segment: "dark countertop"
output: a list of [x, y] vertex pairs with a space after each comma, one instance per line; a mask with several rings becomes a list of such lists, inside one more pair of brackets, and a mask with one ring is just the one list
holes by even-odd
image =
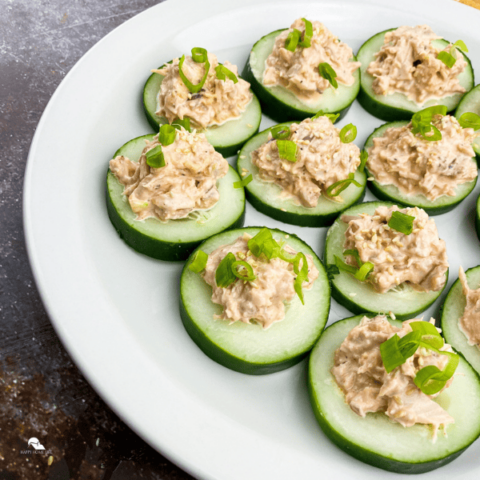
[[[39, 119], [50, 98], [65, 75], [86, 51], [117, 26], [136, 14], [158, 3], [154, 0], [80, 0], [75, 2], [63, 0], [0, 0], [0, 142], [1, 146], [0, 171], [0, 381], [0, 479], [46, 479], [57, 480], [72, 479], [133, 480], [142, 478], [171, 480], [192, 478], [151, 448], [125, 425], [96, 394], [73, 363], [53, 330], [34, 283], [25, 248], [22, 220], [22, 202], [23, 180], [28, 151]], [[37, 452], [26, 442], [35, 436], [46, 448]]]

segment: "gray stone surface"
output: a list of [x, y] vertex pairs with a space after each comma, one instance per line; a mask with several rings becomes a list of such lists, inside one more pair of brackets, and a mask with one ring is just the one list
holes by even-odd
[[47, 0], [0, 0], [0, 321], [0, 352], [1, 378], [6, 387], [0, 414], [0, 453], [15, 450], [12, 445], [25, 449], [24, 441], [34, 435], [55, 451], [50, 466], [47, 457], [10, 456], [7, 460], [0, 455], [0, 478], [103, 479], [180, 479], [191, 478], [144, 443], [99, 398], [72, 363], [52, 328], [34, 283], [25, 249], [22, 221], [22, 196], [24, 171], [31, 141], [42, 112], [61, 80], [85, 52], [109, 32], [124, 21], [158, 2], [151, 0]]

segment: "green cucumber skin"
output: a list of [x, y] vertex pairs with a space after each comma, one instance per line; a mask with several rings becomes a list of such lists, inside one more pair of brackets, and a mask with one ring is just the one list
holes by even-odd
[[[123, 241], [137, 252], [159, 260], [168, 261], [182, 261], [186, 260], [195, 248], [204, 241], [203, 239], [198, 241], [193, 242], [179, 243], [165, 242], [147, 235], [131, 228], [129, 224], [119, 215], [113, 204], [108, 188], [107, 186], [106, 199], [108, 216], [120, 237]], [[227, 228], [224, 231], [243, 227], [245, 219], [245, 208], [239, 217]]]
[[[441, 467], [453, 461], [466, 450], [466, 447], [442, 459], [423, 463], [410, 463], [402, 462], [377, 454], [354, 443], [333, 429], [325, 419], [324, 415], [318, 406], [319, 404], [313, 386], [312, 369], [311, 362], [309, 362], [308, 387], [310, 401], [316, 418], [322, 430], [329, 439], [342, 450], [353, 457], [363, 462], [378, 468], [401, 474], [419, 474], [431, 471]], [[348, 321], [355, 317], [350, 317], [342, 321]], [[337, 321], [326, 329], [334, 327]]]
[[[474, 94], [474, 92], [480, 90], [480, 84], [475, 86], [469, 91], [465, 93], [461, 99], [455, 111], [455, 116], [458, 120], [460, 118], [459, 111], [461, 111], [463, 106], [463, 103], [469, 101], [469, 95], [470, 93]], [[474, 147], [474, 150], [476, 154], [476, 158], [478, 167], [480, 168], [480, 151], [479, 149]]]
[[[379, 102], [373, 97], [371, 97], [364, 87], [362, 82], [360, 82], [360, 90], [357, 98], [362, 107], [369, 113], [379, 119], [389, 122], [400, 120], [410, 120], [414, 112], [396, 107], [386, 105]], [[392, 28], [381, 32], [371, 37], [359, 48], [359, 53], [365, 45], [374, 37], [382, 35], [397, 28]], [[466, 68], [472, 70], [472, 78], [474, 78], [474, 71], [470, 59], [462, 52], [467, 64]], [[456, 107], [454, 107], [449, 113], [453, 112]], [[357, 57], [360, 55], [357, 52]]]
[[477, 200], [476, 206], [476, 210], [475, 225], [478, 239], [480, 240], [480, 195]]
[[[251, 84], [251, 88], [255, 93], [260, 101], [262, 108], [262, 112], [278, 123], [296, 120], [301, 120], [313, 116], [312, 112], [304, 111], [284, 103], [279, 100], [266, 89], [254, 76], [250, 63], [250, 54], [241, 76]], [[355, 99], [357, 95], [351, 101], [343, 110], [335, 112], [327, 112], [340, 115], [335, 123], [344, 118]], [[286, 29], [279, 29], [264, 36], [255, 43], [251, 50], [264, 38], [275, 33], [279, 34]]]

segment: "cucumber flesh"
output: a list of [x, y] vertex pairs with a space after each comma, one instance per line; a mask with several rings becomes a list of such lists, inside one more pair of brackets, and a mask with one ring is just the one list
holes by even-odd
[[[230, 369], [249, 374], [266, 374], [285, 369], [299, 362], [313, 346], [320, 335], [327, 321], [330, 305], [330, 289], [328, 279], [322, 264], [311, 248], [296, 236], [277, 230], [271, 229], [274, 238], [285, 242], [297, 251], [312, 255], [315, 265], [319, 271], [319, 276], [310, 290], [304, 290], [304, 306], [296, 296], [287, 307], [285, 319], [275, 323], [269, 328], [265, 330], [258, 324], [246, 324], [238, 321], [232, 324], [224, 320], [215, 320], [213, 315], [222, 313], [222, 307], [211, 301], [212, 289], [199, 274], [193, 273], [187, 266], [192, 262], [190, 257], [183, 270], [180, 284], [181, 306], [181, 317], [187, 331], [196, 344], [212, 359]], [[253, 236], [261, 229], [256, 227], [223, 232], [205, 241], [199, 248], [208, 254], [220, 246], [232, 243], [245, 232]]]
[[[237, 161], [237, 169], [240, 175], [244, 174], [244, 169], [253, 175], [253, 179], [246, 187], [246, 194], [249, 201], [257, 210], [277, 220], [294, 225], [313, 227], [319, 227], [331, 225], [337, 216], [344, 210], [354, 204], [362, 201], [365, 193], [366, 181], [366, 174], [357, 170], [355, 174], [355, 180], [360, 183], [360, 188], [352, 184], [340, 194], [344, 201], [340, 203], [327, 199], [324, 195], [320, 196], [317, 206], [310, 208], [295, 204], [291, 199], [280, 197], [283, 190], [279, 185], [272, 182], [266, 182], [260, 178], [258, 168], [252, 163], [251, 154], [267, 141], [271, 127], [258, 134], [247, 142], [240, 152]], [[294, 122], [286, 122], [286, 127]]]
[[[431, 99], [421, 105], [407, 98], [403, 93], [397, 92], [387, 95], [378, 95], [374, 93], [372, 85], [373, 85], [374, 77], [366, 72], [367, 68], [374, 59], [374, 55], [379, 51], [384, 44], [384, 37], [387, 32], [396, 29], [389, 29], [373, 36], [362, 45], [357, 55], [357, 59], [361, 62], [361, 85], [358, 97], [359, 103], [371, 114], [386, 121], [405, 120], [409, 120], [415, 112], [433, 105], [445, 105], [449, 111], [454, 110], [462, 97], [462, 93], [458, 93], [438, 99]], [[466, 68], [458, 77], [460, 84], [465, 88], [467, 92], [473, 87], [474, 81], [474, 76], [470, 61], [465, 54], [463, 54], [467, 62]], [[435, 47], [443, 49], [450, 43], [446, 40], [440, 39], [432, 42]]]
[[[421, 292], [417, 291], [405, 284], [400, 288], [383, 293], [377, 293], [369, 283], [359, 281], [353, 275], [341, 270], [332, 281], [332, 295], [335, 300], [352, 312], [357, 314], [365, 312], [376, 314], [387, 314], [391, 312], [399, 319], [411, 318], [427, 309], [440, 295], [444, 289], [439, 291]], [[345, 261], [343, 247], [345, 240], [345, 234], [348, 225], [338, 218], [328, 231], [325, 248], [325, 265], [335, 264], [334, 255]], [[345, 215], [358, 215], [363, 212], [372, 215], [378, 206], [392, 206], [393, 204], [385, 202], [368, 202], [351, 207], [342, 213]]]
[[[432, 201], [423, 195], [407, 195], [400, 191], [398, 187], [394, 185], [383, 185], [376, 181], [369, 181], [369, 187], [373, 194], [381, 200], [388, 201], [410, 207], [419, 207], [423, 209], [431, 216], [442, 214], [447, 212], [453, 209], [471, 193], [475, 187], [477, 179], [457, 186], [455, 196], [444, 195]], [[382, 136], [387, 129], [392, 127], [397, 128], [401, 127], [410, 122], [406, 121], [398, 121], [384, 124], [375, 130], [368, 138], [365, 144], [365, 149], [370, 149], [373, 145], [373, 139]], [[368, 177], [374, 177], [366, 168]], [[475, 158], [471, 160], [475, 163]]]
[[475, 224], [477, 235], [480, 241], [480, 194], [478, 198], [477, 197], [476, 207]]
[[[441, 326], [446, 341], [458, 352], [464, 357], [477, 372], [480, 376], [480, 348], [473, 345], [469, 345], [466, 336], [459, 327], [459, 320], [463, 315], [466, 304], [466, 298], [463, 292], [461, 283], [458, 278], [449, 291], [442, 309]], [[465, 272], [470, 289], [476, 289], [480, 287], [480, 266], [469, 269]]]
[[[244, 225], [245, 196], [243, 188], [235, 189], [232, 183], [241, 180], [234, 169], [230, 167], [227, 175], [219, 180], [217, 184], [220, 195], [219, 201], [209, 210], [204, 212], [200, 211], [196, 212], [194, 220], [189, 218], [168, 221], [164, 223], [155, 218], [149, 218], [143, 221], [136, 220], [127, 198], [123, 195], [124, 187], [109, 169], [107, 176], [107, 206], [110, 219], [124, 241], [137, 251], [154, 258], [168, 261], [185, 260], [198, 244], [210, 236], [231, 228], [238, 228]], [[134, 161], [138, 161], [145, 146], [145, 140], [152, 140], [155, 135], [151, 134], [136, 138], [128, 142], [117, 151], [114, 156], [123, 155]]]
[[[253, 47], [242, 76], [251, 84], [252, 90], [256, 93], [260, 100], [263, 112], [278, 122], [283, 122], [291, 120], [302, 120], [322, 110], [326, 113], [340, 113], [339, 121], [345, 115], [358, 93], [360, 86], [360, 74], [358, 69], [354, 72], [355, 82], [350, 86], [339, 84], [338, 89], [330, 88], [324, 91], [319, 101], [308, 104], [300, 100], [289, 90], [281, 86], [266, 87], [263, 83], [263, 77], [265, 69], [265, 62], [273, 49], [276, 37], [286, 29], [282, 29], [273, 32], [261, 38]], [[354, 56], [351, 61], [356, 61]]]
[[[480, 115], [480, 85], [477, 85], [470, 91], [465, 94], [458, 105], [455, 115], [458, 120], [461, 117], [463, 113], [470, 112]], [[476, 154], [477, 160], [480, 166], [480, 134], [474, 141], [473, 147]]]
[[[227, 121], [221, 125], [216, 125], [209, 127], [202, 131], [211, 145], [226, 158], [236, 154], [243, 144], [250, 138], [258, 132], [262, 116], [260, 103], [254, 94], [251, 102], [248, 104], [246, 109], [239, 118]], [[155, 131], [159, 130], [159, 125], [167, 123], [167, 118], [156, 115], [157, 107], [157, 98], [164, 76], [154, 73], [148, 79], [144, 87], [143, 98], [144, 110], [148, 121]]]
[[[360, 321], [363, 315], [336, 322], [326, 329], [311, 354], [309, 364], [309, 389], [312, 405], [317, 419], [325, 434], [338, 446], [348, 454], [364, 462], [382, 469], [399, 473], [415, 474], [427, 472], [443, 466], [458, 457], [480, 435], [480, 381], [474, 370], [461, 358], [454, 381], [451, 386], [434, 399], [456, 420], [454, 424], [448, 426], [446, 437], [440, 431], [435, 442], [432, 441], [432, 429], [425, 425], [416, 425], [406, 428], [399, 424], [392, 422], [384, 413], [368, 413], [365, 419], [353, 412], [347, 403], [331, 372], [334, 360], [334, 353], [349, 333]], [[398, 326], [399, 322], [392, 322]]]

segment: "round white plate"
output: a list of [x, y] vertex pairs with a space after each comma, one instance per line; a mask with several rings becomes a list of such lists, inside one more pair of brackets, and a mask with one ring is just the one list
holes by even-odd
[[[251, 46], [264, 34], [288, 25], [301, 16], [319, 20], [357, 51], [363, 42], [377, 32], [399, 25], [430, 24], [437, 33], [453, 41], [460, 38], [467, 43], [474, 67], [480, 67], [480, 12], [449, 0], [351, 1], [296, 2], [292, 0], [200, 0], [170, 0], [146, 11], [123, 24], [95, 45], [75, 66], [60, 85], [43, 114], [31, 147], [25, 180], [24, 219], [29, 254], [37, 284], [56, 331], [82, 372], [112, 408], [139, 434], [153, 446], [195, 476], [208, 479], [257, 479], [328, 478], [383, 479], [395, 476], [356, 461], [334, 446], [317, 426], [306, 392], [306, 361], [286, 371], [258, 378], [230, 371], [207, 358], [189, 338], [182, 325], [178, 312], [180, 263], [163, 263], [138, 254], [124, 244], [108, 220], [105, 204], [105, 178], [109, 158], [118, 147], [131, 138], [151, 132], [142, 110], [141, 91], [150, 69], [199, 45], [243, 68]], [[465, 269], [480, 263], [480, 246], [474, 231], [474, 204], [480, 185], [472, 195], [453, 212], [436, 218], [441, 235], [447, 241], [452, 281], [456, 279], [460, 263]], [[421, 478], [470, 479], [480, 474], [480, 445], [479, 441], [453, 463]], [[296, 233], [321, 254], [326, 230], [295, 227], [271, 220], [247, 205], [247, 225], [265, 225]], [[379, 123], [355, 102], [343, 123], [356, 123], [359, 132], [356, 143], [360, 146]], [[330, 322], [351, 315], [333, 301]], [[262, 129], [273, 123], [265, 118]], [[438, 312], [439, 301], [430, 313]]]

